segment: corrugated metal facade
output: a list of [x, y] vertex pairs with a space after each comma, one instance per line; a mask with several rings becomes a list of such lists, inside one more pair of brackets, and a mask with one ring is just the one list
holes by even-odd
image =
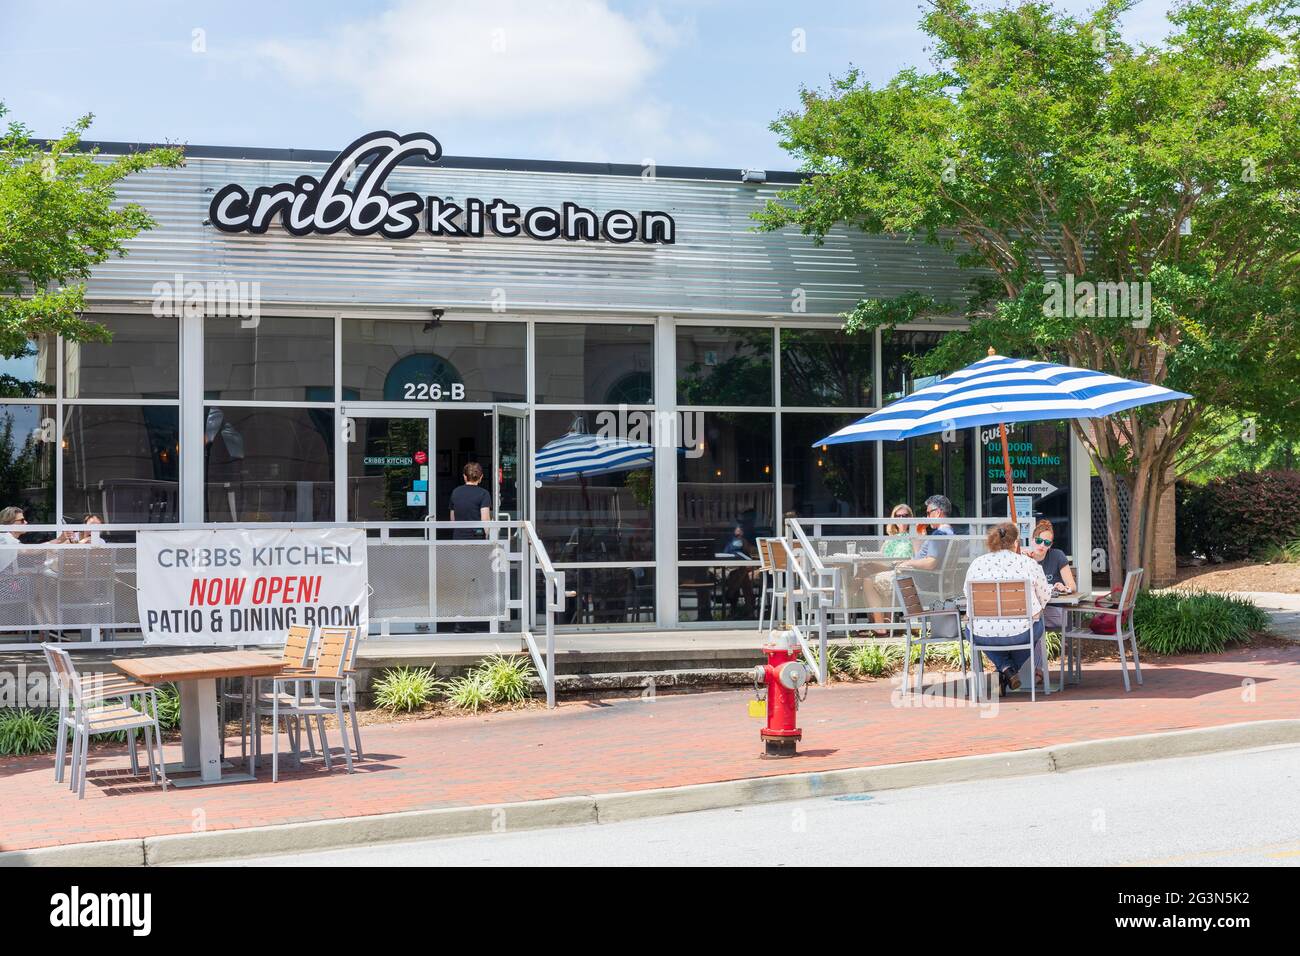
[[212, 193], [233, 181], [251, 189], [324, 172], [326, 162], [197, 156], [192, 152], [184, 168], [151, 170], [129, 178], [119, 190], [120, 199], [143, 204], [160, 225], [130, 243], [129, 256], [97, 267], [88, 291], [95, 301], [149, 302], [155, 282], [182, 274], [187, 281], [235, 280], [260, 282], [263, 308], [284, 304], [325, 306], [487, 309], [502, 298], [509, 313], [549, 310], [666, 314], [791, 315], [796, 290], [802, 290], [807, 316], [835, 316], [863, 297], [889, 296], [916, 289], [950, 301], [961, 301], [969, 278], [946, 253], [922, 242], [868, 236], [857, 230], [837, 230], [820, 246], [796, 231], [756, 232], [750, 215], [783, 188], [776, 184], [751, 185], [722, 179], [657, 177], [508, 169], [444, 167], [399, 166], [386, 181], [389, 192], [408, 190], [461, 202], [467, 197], [502, 198], [524, 207], [573, 201], [602, 214], [612, 209], [668, 211], [677, 219], [676, 244], [661, 245], [485, 238], [441, 239], [420, 232], [402, 241], [342, 234], [295, 238], [276, 225], [266, 235], [226, 234], [205, 223]]

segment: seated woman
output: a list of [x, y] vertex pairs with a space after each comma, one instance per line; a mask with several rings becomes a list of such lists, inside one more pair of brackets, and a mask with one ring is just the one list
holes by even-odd
[[[1046, 519], [1041, 519], [1035, 527], [1029, 555], [1041, 564], [1046, 579], [1054, 593], [1067, 594], [1074, 592], [1077, 586], [1068, 558], [1062, 550], [1054, 548], [1054, 531], [1052, 523]], [[1048, 606], [1044, 611], [1045, 630], [1061, 631], [1065, 622], [1065, 608], [1058, 606]], [[1041, 680], [1041, 671], [1035, 676]]]
[[[1043, 631], [1042, 614], [1052, 593], [1039, 562], [1020, 552], [1019, 529], [1015, 523], [1005, 522], [990, 530], [987, 537], [988, 552], [975, 558], [967, 570], [966, 581], [1030, 581], [1030, 599], [1033, 634], [1036, 642], [1041, 642]], [[976, 618], [972, 627], [981, 644], [1010, 645], [1027, 643], [1029, 631], [1017, 630], [1018, 621]], [[983, 651], [998, 670], [1000, 691], [1020, 687], [1019, 671], [1029, 656], [1029, 651], [1023, 648], [1009, 651]]]
[[[891, 606], [894, 598], [893, 587], [897, 561], [913, 558], [914, 546], [907, 526], [891, 523], [886, 525], [887, 538], [882, 542], [880, 550], [884, 558], [893, 559], [892, 563], [874, 562], [864, 562], [860, 570], [854, 573], [869, 606], [884, 607]], [[913, 513], [909, 505], [901, 502], [891, 510], [890, 518], [913, 518]], [[881, 624], [887, 619], [884, 611], [875, 611], [871, 615], [874, 623]], [[885, 636], [889, 632], [881, 627], [872, 631], [878, 636]]]

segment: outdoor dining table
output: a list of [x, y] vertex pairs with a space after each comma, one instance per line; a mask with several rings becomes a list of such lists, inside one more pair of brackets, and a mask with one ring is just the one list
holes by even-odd
[[179, 787], [250, 781], [254, 779], [251, 773], [223, 774], [221, 751], [223, 728], [220, 724], [217, 696], [217, 680], [234, 677], [267, 677], [279, 674], [283, 666], [280, 658], [249, 651], [226, 651], [210, 653], [190, 653], [153, 657], [118, 659], [111, 662], [121, 671], [145, 683], [154, 685], [173, 681], [179, 689], [181, 705], [182, 762], [165, 766], [168, 774], [192, 773], [199, 776], [171, 780], [172, 784]]

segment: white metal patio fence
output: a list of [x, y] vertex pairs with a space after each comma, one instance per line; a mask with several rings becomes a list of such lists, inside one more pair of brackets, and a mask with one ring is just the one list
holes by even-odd
[[[967, 569], [974, 557], [987, 551], [986, 530], [1004, 522], [1004, 518], [948, 518], [956, 533], [949, 536], [920, 536], [915, 526], [936, 523], [924, 518], [844, 517], [840, 518], [787, 518], [785, 536], [781, 541], [796, 572], [786, 578], [791, 593], [786, 602], [788, 620], [799, 625], [801, 634], [815, 628], [821, 637], [818, 674], [825, 680], [825, 633], [830, 632], [882, 631], [884, 637], [899, 634], [904, 625], [898, 617], [891, 580], [897, 561], [919, 552], [924, 541], [934, 540], [937, 553], [933, 568], [909, 570], [927, 607], [941, 606], [961, 596]], [[889, 525], [901, 526], [905, 536], [895, 538], [886, 531]], [[908, 546], [886, 549], [891, 539]]]
[[[545, 686], [549, 705], [554, 706], [554, 623], [565, 602], [565, 574], [556, 570], [530, 521], [428, 522], [280, 523], [257, 524], [256, 529], [310, 529], [359, 528], [366, 531], [370, 637], [381, 639], [401, 634], [431, 639], [463, 636], [440, 632], [439, 625], [475, 625], [489, 633], [519, 633]], [[0, 636], [6, 649], [40, 651], [40, 640], [54, 637], [69, 647], [121, 648], [142, 646], [136, 596], [136, 532], [219, 531], [231, 527], [211, 524], [107, 524], [87, 526], [24, 525], [22, 534], [90, 531], [91, 542], [24, 544], [0, 532]], [[481, 530], [482, 538], [452, 539], [451, 531]], [[193, 646], [159, 640], [150, 646]]]

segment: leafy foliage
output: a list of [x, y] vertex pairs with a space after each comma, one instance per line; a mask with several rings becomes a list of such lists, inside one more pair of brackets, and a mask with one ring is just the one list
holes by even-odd
[[[921, 287], [891, 299], [863, 301], [845, 317], [845, 328], [866, 333], [930, 315], [965, 312], [969, 330], [950, 334], [915, 365], [919, 375], [948, 373], [996, 348], [1001, 354], [1066, 362], [1189, 392], [1194, 399], [1116, 413], [1077, 431], [1114, 499], [1113, 475], [1133, 491], [1126, 562], [1134, 567], [1148, 556], [1166, 474], [1200, 463], [1223, 437], [1202, 425], [1209, 411], [1255, 416], [1287, 441], [1300, 440], [1300, 214], [1300, 44], [1294, 0], [1187, 0], [1169, 14], [1172, 31], [1162, 45], [1136, 47], [1121, 39], [1119, 19], [1130, 0], [1105, 0], [1084, 19], [1066, 15], [1039, 1], [979, 10], [966, 0], [934, 0], [925, 7], [920, 26], [933, 39], [934, 69], [905, 69], [878, 88], [852, 70], [824, 91], [804, 89], [800, 109], [781, 116], [772, 127], [811, 176], [770, 203], [758, 218], [763, 228], [796, 227], [819, 239], [841, 222], [875, 233], [914, 236], [952, 250], [960, 263], [975, 268], [966, 302], [934, 302]], [[1049, 282], [1069, 275], [1079, 282], [1149, 283], [1150, 318], [1090, 307], [1074, 318], [1048, 310]]]
[[1227, 645], [1247, 641], [1252, 633], [1268, 630], [1269, 615], [1250, 601], [1232, 596], [1207, 592], [1175, 591], [1141, 592], [1134, 610], [1134, 627], [1141, 649], [1160, 654], [1200, 653], [1220, 653]]
[[485, 659], [479, 666], [477, 673], [490, 703], [509, 704], [523, 702], [530, 694], [530, 682], [535, 673], [530, 660], [520, 655], [512, 656], [494, 655]]
[[[156, 224], [139, 204], [117, 204], [114, 188], [130, 174], [156, 166], [175, 167], [184, 164], [181, 150], [167, 146], [103, 160], [81, 146], [81, 139], [93, 120], [89, 114], [78, 119], [61, 137], [43, 147], [34, 142], [30, 127], [11, 121], [0, 135], [0, 356], [20, 356], [35, 335], [58, 334], [73, 340], [108, 340], [105, 328], [84, 320], [85, 286], [93, 266], [126, 253], [126, 242]], [[8, 113], [0, 103], [0, 120]]]
[[1179, 484], [1176, 529], [1177, 550], [1181, 554], [1196, 554], [1231, 560], [1265, 556], [1300, 536], [1300, 471], [1248, 472], [1209, 482], [1201, 487]]
[[487, 689], [477, 673], [473, 673], [451, 680], [447, 685], [447, 700], [455, 708], [475, 712], [490, 703]]
[[0, 756], [22, 755], [52, 751], [57, 738], [57, 711], [46, 709], [11, 708], [0, 711]]
[[854, 643], [845, 653], [845, 669], [852, 677], [886, 677], [893, 673], [901, 663], [902, 651], [898, 645], [879, 642]]
[[408, 712], [420, 709], [430, 702], [446, 685], [435, 677], [433, 668], [420, 668], [402, 667], [387, 670], [374, 682], [372, 692], [375, 705], [395, 713]]

